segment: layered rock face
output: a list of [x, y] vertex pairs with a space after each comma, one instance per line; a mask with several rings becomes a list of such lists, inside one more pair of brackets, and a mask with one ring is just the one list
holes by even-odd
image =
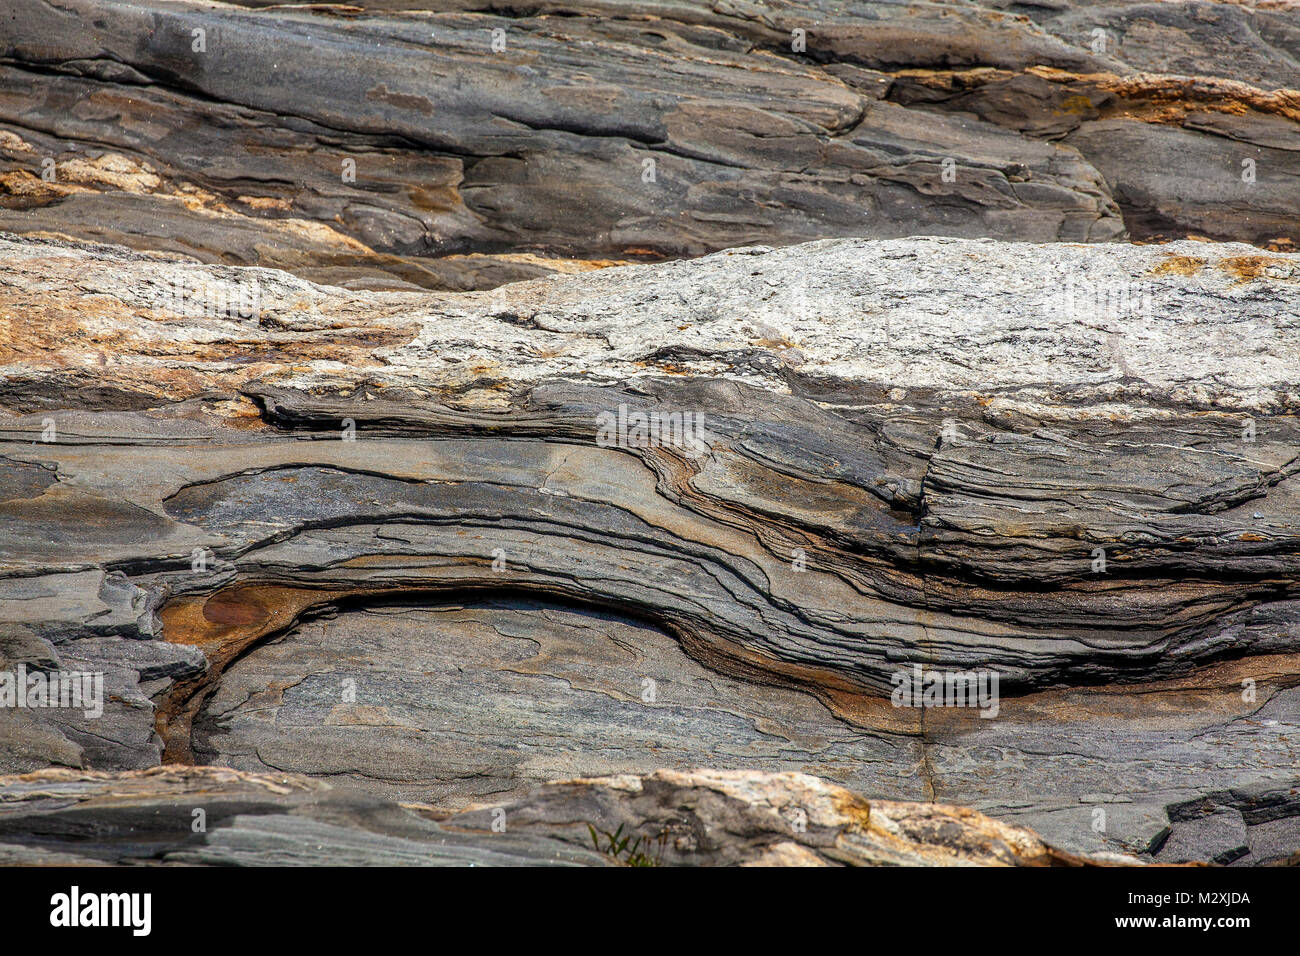
[[279, 267], [310, 279], [359, 288], [487, 289], [507, 281], [634, 260], [694, 255], [754, 243], [782, 244], [838, 236], [890, 238], [923, 234], [1033, 241], [1202, 236], [1286, 250], [1297, 243], [1300, 27], [1289, 5], [1189, 3], [913, 4], [796, 0], [705, 2], [701, 0], [402, 0], [299, 6], [134, 0], [11, 0], [0, 23], [0, 228], [22, 233], [77, 237], [193, 256], [204, 262]]
[[[356, 848], [357, 861], [408, 857], [449, 829], [457, 860], [611, 862], [606, 836], [634, 833], [657, 862], [1078, 862], [1083, 858], [1254, 864], [1286, 861], [1300, 846], [1295, 738], [1300, 696], [1300, 424], [1300, 257], [1240, 244], [1038, 244], [944, 238], [831, 240], [545, 278], [471, 293], [347, 291], [277, 271], [205, 265], [162, 254], [12, 235], [1, 238], [0, 600], [6, 669], [102, 674], [102, 715], [72, 708], [0, 708], [0, 770], [38, 776], [0, 780], [5, 851], [22, 860], [72, 852], [59, 838], [105, 786], [133, 788], [123, 827], [157, 803], [184, 818], [205, 775], [223, 773], [218, 832], [146, 833], [118, 858], [266, 862], [292, 829]], [[357, 824], [371, 804], [390, 808], [382, 825]], [[49, 841], [18, 839], [39, 821]]]
[[1084, 858], [1054, 850], [1025, 829], [1002, 824], [969, 810], [941, 805], [866, 801], [859, 795], [800, 773], [672, 772], [555, 782], [505, 804], [474, 806], [454, 815], [422, 804], [392, 805], [315, 780], [287, 775], [252, 774], [212, 768], [171, 768], [115, 774], [52, 770], [0, 779], [0, 863], [32, 865], [186, 865], [637, 866], [713, 865], [766, 866], [1067, 866], [1130, 865], [1124, 858]]
[[1300, 18], [1290, 2], [911, 3], [820, 0], [363, 0], [348, 5], [188, 0], [7, 0], [0, 36], [0, 863], [571, 865], [1272, 865], [1300, 860], [1300, 254]]

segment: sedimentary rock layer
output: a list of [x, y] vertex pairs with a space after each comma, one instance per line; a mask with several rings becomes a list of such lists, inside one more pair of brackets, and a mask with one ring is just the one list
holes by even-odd
[[[547, 779], [700, 767], [810, 772], [876, 799], [942, 800], [1028, 823], [1063, 850], [1258, 864], [1300, 848], [1296, 763], [1299, 537], [1300, 257], [1233, 245], [1042, 245], [949, 239], [839, 240], [550, 278], [472, 294], [345, 291], [273, 271], [204, 266], [117, 248], [10, 236], [0, 239], [0, 488], [0, 651], [10, 667], [103, 673], [103, 715], [34, 708], [0, 711], [0, 767], [14, 773], [54, 766], [115, 770], [200, 762], [326, 778], [386, 798], [459, 808], [477, 800], [509, 801]], [[997, 674], [1000, 696], [975, 709], [898, 706], [897, 679], [915, 669]]]
[[33, 865], [470, 865], [637, 866], [724, 865], [761, 866], [1075, 866], [1132, 864], [1138, 861], [1113, 856], [1081, 857], [1051, 848], [1026, 829], [999, 823], [973, 811], [940, 805], [874, 801], [803, 774], [672, 772], [557, 782], [498, 805], [482, 805], [455, 814], [420, 804], [391, 805], [303, 777], [241, 773], [211, 766], [114, 774], [54, 770], [0, 778], [0, 863]]
[[591, 269], [622, 260], [692, 255], [755, 242], [786, 243], [835, 236], [896, 237], [923, 234], [1047, 241], [1198, 235], [1290, 249], [1300, 206], [1300, 20], [1286, 4], [844, 4], [827, 0], [767, 3], [461, 0], [290, 6], [146, 0], [12, 0], [0, 25], [0, 229], [118, 242], [219, 263], [282, 267], [319, 281], [366, 288], [480, 289], [549, 272]]

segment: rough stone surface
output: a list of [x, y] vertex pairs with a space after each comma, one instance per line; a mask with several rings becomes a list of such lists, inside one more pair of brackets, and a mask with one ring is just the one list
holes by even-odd
[[[0, 651], [7, 664], [104, 672], [104, 716], [65, 710], [0, 709], [1, 769], [142, 769], [161, 762], [223, 762], [249, 772], [319, 776], [387, 802], [510, 805], [547, 778], [717, 769], [808, 773], [877, 801], [901, 798], [964, 805], [1034, 829], [1060, 851], [1276, 863], [1295, 851], [1298, 724], [1300, 385], [1300, 257], [1233, 245], [1035, 245], [949, 239], [839, 240], [551, 278], [470, 294], [342, 291], [279, 272], [204, 266], [117, 248], [0, 237]], [[893, 706], [895, 676], [911, 668], [998, 672], [997, 709]], [[698, 434], [648, 445], [602, 441], [599, 418], [620, 408], [703, 416]], [[256, 288], [255, 316], [218, 315], [213, 292]], [[771, 859], [802, 859], [806, 850], [771, 844]], [[178, 306], [176, 288], [201, 292]]]
[[[815, 772], [859, 789], [882, 790], [881, 783], [921, 756], [914, 744], [856, 730], [837, 721], [811, 694], [779, 688], [764, 689], [712, 672], [689, 657], [676, 641], [658, 629], [596, 611], [498, 599], [462, 606], [427, 607], [371, 606], [310, 621], [287, 637], [232, 664], [196, 722], [193, 734], [194, 757], [204, 763], [261, 771], [276, 768], [334, 779], [349, 777], [368, 789], [400, 799], [454, 805], [579, 773], [647, 773], [662, 767], [768, 768]], [[904, 778], [894, 787], [898, 797], [925, 799], [921, 781]], [[355, 705], [339, 702], [345, 680], [355, 683]]]
[[0, 24], [0, 229], [114, 242], [219, 263], [279, 267], [319, 281], [369, 288], [470, 289], [633, 259], [685, 256], [757, 242], [788, 243], [834, 236], [898, 237], [925, 234], [1037, 241], [1202, 236], [1294, 248], [1300, 167], [1300, 23], [1292, 5], [980, 2], [962, 4], [777, 0], [764, 4], [691, 0], [422, 0], [331, 5], [230, 4], [168, 0], [10, 0]]
[[[1119, 856], [1082, 857], [1057, 851], [1023, 828], [1005, 825], [966, 808], [875, 801], [800, 773], [670, 772], [557, 782], [503, 805], [475, 807], [455, 815], [428, 805], [384, 803], [362, 793], [294, 775], [248, 774], [217, 767], [190, 767], [110, 774], [57, 769], [0, 778], [0, 863], [32, 865], [218, 865], [627, 866], [733, 865], [752, 866], [1049, 866], [1133, 865], [1138, 861]], [[610, 841], [627, 835], [632, 846], [617, 849]]]

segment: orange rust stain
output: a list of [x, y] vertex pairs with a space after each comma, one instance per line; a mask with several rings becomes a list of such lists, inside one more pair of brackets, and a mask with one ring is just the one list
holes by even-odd
[[194, 718], [226, 668], [239, 654], [258, 640], [286, 629], [308, 608], [338, 600], [351, 592], [267, 584], [248, 583], [236, 585], [210, 595], [185, 595], [171, 602], [160, 611], [164, 641], [201, 647], [208, 661], [209, 669], [199, 677], [177, 683], [161, 702], [155, 716], [155, 727], [164, 744], [163, 763], [193, 763], [189, 732]]
[[202, 610], [204, 619], [214, 624], [228, 626], [246, 626], [262, 623], [269, 617], [269, 613], [263, 605], [251, 596], [241, 600], [239, 593], [219, 592], [204, 602]]
[[[1007, 83], [1024, 73], [1066, 87], [1071, 93], [1062, 100], [1060, 113], [1084, 113], [1096, 108], [1103, 118], [1120, 116], [1150, 123], [1181, 125], [1189, 112], [1214, 112], [1242, 115], [1251, 111], [1282, 116], [1300, 122], [1300, 91], [1289, 89], [1263, 90], [1242, 82], [1222, 78], [1148, 73], [1126, 76], [1106, 72], [1079, 73], [1037, 65], [1021, 72], [984, 67], [952, 70], [910, 69], [895, 71], [893, 76], [914, 81], [933, 89], [958, 93], [994, 84]], [[1112, 103], [1099, 103], [1107, 94], [1116, 98]]]

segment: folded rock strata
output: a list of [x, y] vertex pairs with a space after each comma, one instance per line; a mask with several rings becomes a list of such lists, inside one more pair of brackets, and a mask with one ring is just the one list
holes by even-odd
[[[1300, 436], [1300, 257], [1235, 245], [1043, 245], [950, 239], [838, 240], [560, 276], [467, 294], [343, 291], [270, 270], [205, 266], [113, 247], [0, 236], [0, 653], [7, 665], [104, 674], [103, 716], [66, 709], [0, 709], [0, 769], [147, 769], [160, 763], [221, 763], [249, 773], [306, 773], [392, 800], [449, 807], [513, 799], [550, 779], [699, 768], [807, 772], [875, 798], [957, 803], [1030, 825], [1061, 850], [1254, 864], [1285, 859], [1300, 846], [1296, 767]], [[894, 706], [898, 677], [915, 669], [997, 674], [1001, 696], [980, 709]], [[663, 429], [643, 444], [635, 416], [654, 414]]]
[[1294, 246], [1300, 195], [1300, 23], [1287, 4], [910, 4], [798, 0], [765, 4], [604, 0], [424, 0], [290, 6], [154, 0], [12, 0], [0, 26], [0, 229], [114, 242], [219, 263], [278, 267], [320, 281], [370, 288], [482, 289], [542, 274], [599, 268], [621, 260], [692, 255], [755, 242], [787, 243], [836, 236], [897, 237], [920, 234], [1049, 241], [1200, 235], [1286, 249]]

